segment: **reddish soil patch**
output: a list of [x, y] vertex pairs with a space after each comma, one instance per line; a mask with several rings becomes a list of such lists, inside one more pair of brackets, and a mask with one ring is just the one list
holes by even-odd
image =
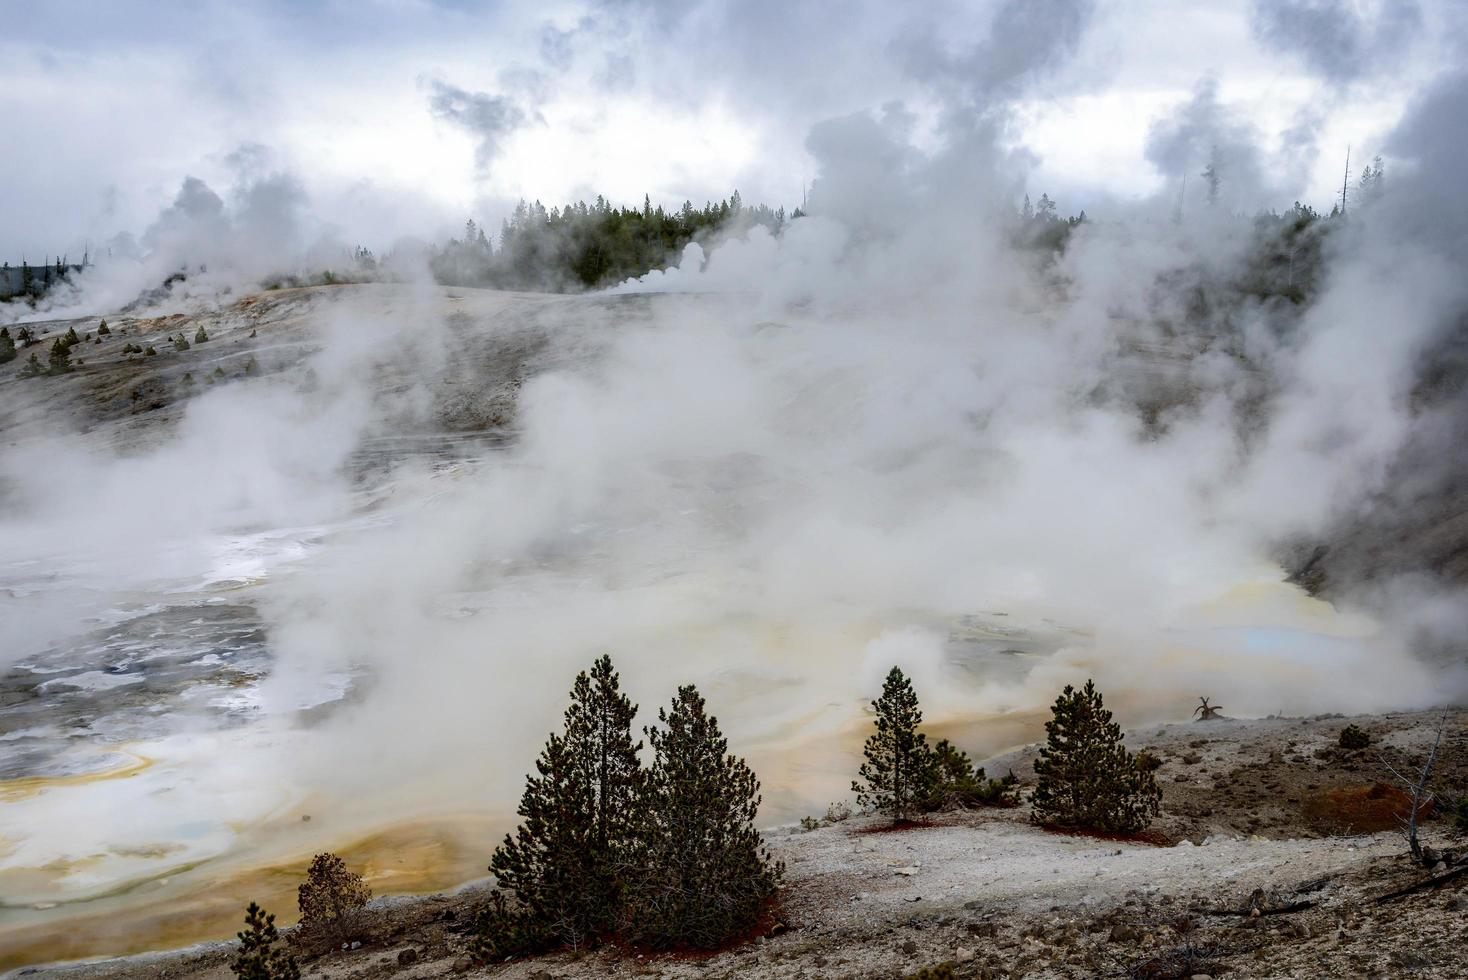
[[889, 824], [885, 824], [848, 831], [851, 835], [862, 835], [899, 833], [916, 830], [930, 829], [939, 825], [929, 820], [919, 820], [915, 821], [902, 821]]
[[[1330, 834], [1360, 834], [1398, 829], [1411, 813], [1411, 798], [1403, 790], [1379, 782], [1368, 786], [1355, 786], [1325, 790], [1308, 796], [1303, 802], [1302, 813], [1307, 823], [1317, 831]], [[1417, 815], [1420, 821], [1431, 814], [1432, 806], [1430, 802], [1420, 807]]]

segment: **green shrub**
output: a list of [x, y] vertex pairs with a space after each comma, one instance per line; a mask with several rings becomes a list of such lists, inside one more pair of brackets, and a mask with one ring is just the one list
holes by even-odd
[[72, 370], [70, 358], [70, 346], [63, 338], [54, 341], [48, 355], [49, 365], [46, 373], [54, 375], [64, 374]]
[[105, 319], [102, 319], [96, 331], [99, 336], [105, 336], [110, 335], [111, 332]]
[[1144, 770], [1122, 743], [1121, 727], [1114, 722], [1092, 680], [1078, 691], [1068, 684], [1053, 706], [1053, 719], [1046, 723], [1047, 742], [1035, 764], [1037, 783], [1032, 799], [1034, 821], [1041, 824], [1130, 834], [1144, 829], [1160, 809], [1160, 792], [1152, 772]]
[[191, 346], [182, 333], [173, 339], [173, 345], [175, 350], [181, 352], [189, 350]]
[[816, 818], [808, 815], [800, 818], [799, 825], [803, 831], [809, 832], [817, 829], [821, 826], [821, 822]]
[[1144, 749], [1136, 753], [1135, 758], [1136, 765], [1144, 772], [1153, 773], [1160, 769], [1163, 764], [1162, 758], [1148, 750]]
[[728, 753], [728, 742], [694, 686], [681, 687], [670, 708], [658, 712], [663, 729], [645, 729], [654, 757], [641, 803], [640, 853], [629, 903], [628, 932], [632, 939], [656, 948], [686, 947], [707, 949], [717, 947], [754, 927], [778, 888], [784, 866], [772, 862], [754, 825], [760, 801], [758, 780], [744, 761]]
[[275, 916], [266, 912], [253, 902], [247, 908], [246, 929], [237, 934], [241, 947], [229, 966], [239, 980], [299, 980], [300, 971], [295, 959], [284, 951], [274, 947], [280, 938], [274, 922]]
[[200, 325], [195, 333], [194, 340], [195, 343], [204, 343], [209, 341], [210, 339], [202, 324]]
[[0, 327], [0, 363], [7, 363], [13, 360], [17, 357], [17, 349], [14, 341], [9, 331], [8, 327]]
[[307, 880], [298, 887], [298, 902], [302, 937], [309, 943], [336, 945], [348, 939], [361, 925], [361, 911], [371, 899], [371, 890], [359, 875], [350, 871], [340, 857], [330, 853], [316, 855], [307, 873]]
[[141, 352], [146, 356], [156, 356], [157, 352], [155, 348], [151, 345], [150, 345]]
[[1018, 778], [1011, 772], [1001, 779], [988, 779], [984, 769], [973, 765], [968, 755], [944, 738], [933, 747], [933, 759], [936, 775], [931, 794], [924, 803], [924, 809], [931, 811], [953, 808], [966, 808], [982, 806], [1012, 807], [1018, 805]]
[[551, 735], [536, 764], [538, 774], [529, 777], [518, 811], [523, 821], [494, 853], [490, 866], [501, 887], [515, 893], [513, 905], [498, 891], [481, 911], [472, 952], [481, 962], [560, 945], [576, 947], [597, 943], [620, 928], [628, 869], [633, 866], [638, 805], [645, 777], [637, 756], [642, 744], [632, 742], [632, 722], [637, 707], [622, 695], [609, 656], [595, 662], [591, 674], [580, 672], [573, 687], [562, 735]]
[[1350, 724], [1340, 731], [1338, 742], [1340, 747], [1349, 750], [1357, 750], [1367, 748], [1370, 743], [1370, 737], [1364, 730], [1354, 724]]
[[956, 977], [955, 966], [952, 960], [935, 965], [925, 966], [916, 971], [905, 976], [903, 980], [952, 980]]

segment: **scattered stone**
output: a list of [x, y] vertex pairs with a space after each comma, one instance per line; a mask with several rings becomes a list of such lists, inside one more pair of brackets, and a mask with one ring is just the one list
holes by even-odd
[[402, 966], [410, 965], [418, 961], [419, 955], [416, 949], [409, 948], [403, 950], [398, 953], [397, 960], [398, 964]]
[[917, 944], [912, 940], [909, 939], [903, 942], [901, 949], [904, 954], [908, 956], [912, 956], [916, 954], [918, 950]]
[[915, 866], [909, 866], [907, 867], [899, 867], [894, 869], [894, 874], [901, 876], [916, 876], [919, 872], [919, 868]]
[[463, 973], [469, 971], [473, 966], [473, 961], [467, 957], [461, 957], [456, 959], [453, 965], [453, 971], [456, 973]]
[[972, 961], [976, 955], [975, 950], [961, 946], [956, 948], [954, 957], [955, 963], [966, 963]]

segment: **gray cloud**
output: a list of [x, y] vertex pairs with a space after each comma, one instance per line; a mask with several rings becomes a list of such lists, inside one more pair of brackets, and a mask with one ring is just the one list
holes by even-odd
[[433, 78], [430, 82], [429, 108], [435, 117], [458, 126], [473, 135], [477, 141], [476, 152], [476, 166], [482, 175], [487, 174], [495, 160], [501, 155], [505, 139], [526, 123], [528, 114], [507, 96], [495, 96], [482, 92], [472, 92]]
[[1077, 47], [1094, 13], [1094, 0], [1005, 0], [994, 13], [987, 38], [955, 54], [942, 45], [951, 25], [936, 23], [922, 33], [899, 41], [897, 46], [913, 76], [924, 80], [957, 87], [979, 101], [1015, 94], [1023, 85], [1056, 66]]
[[1382, 0], [1368, 16], [1361, 13], [1360, 4], [1348, 0], [1255, 0], [1251, 21], [1256, 38], [1275, 50], [1298, 55], [1313, 72], [1339, 83], [1373, 75], [1396, 64], [1407, 45], [1418, 35], [1424, 22], [1418, 0]]

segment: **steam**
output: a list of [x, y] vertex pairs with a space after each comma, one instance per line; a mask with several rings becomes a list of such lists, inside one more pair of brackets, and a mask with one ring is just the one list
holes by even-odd
[[[949, 49], [913, 22], [896, 47], [899, 74], [921, 97], [832, 115], [811, 128], [804, 145], [817, 170], [805, 216], [776, 237], [763, 230], [687, 248], [671, 267], [591, 297], [533, 297], [407, 283], [356, 287], [284, 314], [309, 324], [296, 369], [201, 395], [157, 445], [104, 446], [111, 434], [18, 437], [3, 458], [8, 583], [38, 572], [55, 586], [0, 598], [6, 655], [15, 660], [66, 641], [115, 609], [119, 593], [196, 597], [224, 580], [216, 569], [233, 542], [277, 534], [291, 546], [262, 550], [247, 595], [265, 615], [275, 667], [260, 687], [262, 753], [247, 768], [349, 822], [490, 807], [507, 814], [537, 745], [557, 717], [568, 679], [600, 652], [611, 652], [635, 700], [654, 705], [679, 681], [700, 683], [738, 750], [763, 774], [771, 811], [785, 817], [843, 791], [864, 703], [893, 662], [911, 670], [932, 722], [966, 728], [977, 744], [995, 720], [1032, 721], [1062, 684], [1094, 676], [1129, 721], [1177, 718], [1204, 692], [1240, 714], [1401, 708], [1460, 693], [1462, 677], [1419, 655], [1409, 621], [1451, 637], [1463, 607], [1448, 584], [1424, 579], [1377, 582], [1331, 607], [1284, 584], [1281, 548], [1374, 508], [1411, 507], [1397, 492], [1404, 449], [1442, 439], [1456, 408], [1417, 404], [1424, 364], [1462, 332], [1468, 217], [1451, 184], [1464, 144], [1464, 78], [1449, 75], [1424, 92], [1387, 141], [1392, 179], [1331, 241], [1320, 291], [1305, 307], [1256, 303], [1197, 314], [1195, 290], [1242, 275], [1250, 239], [1228, 208], [1294, 188], [1211, 81], [1152, 126], [1145, 151], [1163, 179], [1200, 167], [1215, 150], [1228, 182], [1218, 209], [1172, 224], [1172, 193], [1114, 206], [1075, 229], [1062, 257], [1014, 246], [1012, 208], [1030, 186], [1035, 158], [1010, 137], [1016, 102], [1084, 42], [1091, 4], [1014, 2], [996, 8], [989, 37]], [[87, 281], [89, 303], [130, 300], [143, 280], [199, 263], [198, 283], [238, 289], [320, 240], [294, 179], [257, 164], [228, 195], [192, 179], [141, 239], [131, 272]], [[353, 457], [386, 437], [438, 434], [454, 385], [500, 369], [514, 360], [515, 420], [509, 443], [444, 462], [393, 458], [384, 475], [354, 480]], [[432, 111], [476, 135], [479, 168], [488, 170], [527, 114], [496, 97], [433, 82]], [[313, 683], [333, 671], [362, 678], [350, 704], [304, 729], [295, 713]], [[577, 31], [546, 34], [545, 58], [567, 69], [581, 62]], [[700, 11], [645, 10], [656, 30], [674, 32]], [[1441, 457], [1413, 473], [1434, 480]]]

